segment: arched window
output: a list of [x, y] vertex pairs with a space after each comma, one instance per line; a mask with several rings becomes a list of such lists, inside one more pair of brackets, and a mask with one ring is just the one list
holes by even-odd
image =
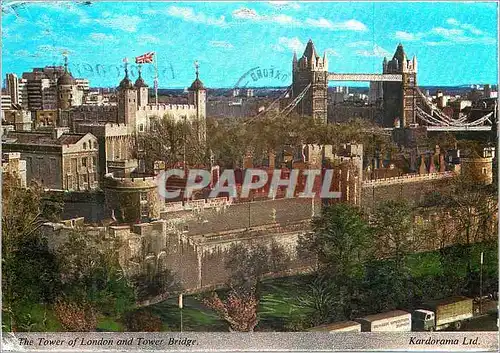
[[86, 148], [87, 150], [87, 145], [84, 141], [83, 146], [84, 151]]

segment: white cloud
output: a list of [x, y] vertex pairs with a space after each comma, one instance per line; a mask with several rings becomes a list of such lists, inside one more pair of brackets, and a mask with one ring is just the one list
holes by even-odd
[[431, 30], [431, 33], [441, 35], [441, 36], [449, 38], [450, 37], [454, 37], [463, 35], [463, 30], [459, 29], [449, 29], [441, 27], [436, 27]]
[[116, 39], [113, 35], [109, 35], [104, 33], [91, 33], [89, 36], [91, 40], [96, 41], [103, 41], [112, 42], [116, 41]]
[[282, 52], [283, 52], [287, 50], [294, 52], [293, 51], [300, 53], [305, 49], [305, 44], [301, 42], [299, 38], [297, 37], [290, 38], [286, 37], [280, 37], [278, 41], [278, 44], [273, 45], [272, 48], [277, 51]]
[[313, 27], [326, 28], [326, 29], [342, 31], [366, 31], [369, 29], [362, 22], [352, 19], [347, 21], [334, 23], [324, 18], [314, 19], [308, 18], [305, 23]]
[[241, 8], [236, 10], [232, 12], [233, 17], [237, 18], [238, 19], [246, 19], [259, 20], [261, 17], [255, 10], [247, 8]]
[[277, 8], [283, 9], [284, 8], [288, 8], [292, 9], [297, 10], [301, 7], [300, 6], [299, 4], [295, 2], [283, 1], [269, 1], [269, 4], [274, 7]]
[[404, 41], [417, 41], [425, 38], [427, 40], [423, 43], [430, 46], [461, 44], [496, 44], [496, 39], [488, 35], [481, 30], [470, 24], [460, 22], [454, 18], [447, 18], [446, 23], [451, 26], [449, 28], [441, 27], [435, 27], [426, 32], [411, 33], [403, 31], [396, 31], [394, 37]]
[[233, 48], [233, 45], [230, 43], [226, 41], [210, 41], [209, 44], [213, 47], [225, 48], [229, 49]]
[[258, 22], [264, 22], [264, 21], [282, 24], [285, 25], [301, 25], [301, 22], [294, 18], [288, 15], [283, 14], [273, 15], [262, 15], [258, 14], [255, 10], [248, 8], [241, 8], [236, 10], [232, 12], [233, 17], [240, 20], [246, 20]]
[[94, 20], [103, 26], [128, 32], [136, 32], [138, 24], [141, 22], [141, 18], [137, 16], [121, 15], [116, 15], [102, 19]]
[[369, 57], [382, 57], [389, 56], [392, 54], [386, 50], [378, 45], [375, 44], [371, 50], [357, 50], [356, 53], [358, 56]]
[[328, 56], [340, 57], [340, 55], [335, 49], [331, 48], [327, 48], [325, 51]]
[[462, 28], [471, 32], [472, 34], [479, 35], [483, 34], [483, 31], [482, 31], [478, 29], [474, 26], [469, 24], [462, 24], [461, 27]]
[[333, 25], [334, 24], [330, 21], [324, 18], [316, 19], [312, 19], [308, 18], [307, 20], [306, 18], [306, 23], [311, 26], [315, 27], [326, 28], [331, 28]]
[[296, 20], [292, 17], [287, 15], [281, 14], [273, 17], [273, 20], [278, 23], [283, 24], [300, 24], [300, 22]]
[[412, 33], [404, 31], [396, 31], [395, 34], [395, 38], [404, 41], [416, 41], [421, 39], [425, 34], [420, 32], [416, 33]]
[[142, 14], [147, 15], [155, 15], [160, 13], [160, 11], [158, 10], [151, 9], [147, 9], [143, 11], [142, 10]]
[[18, 51], [14, 52], [14, 56], [21, 58], [32, 57], [37, 57], [41, 55], [37, 54], [33, 54], [26, 50], [22, 49], [23, 50], [16, 50]]
[[201, 12], [196, 13], [192, 8], [172, 6], [167, 9], [167, 14], [173, 17], [181, 18], [185, 21], [190, 22], [200, 23], [209, 25], [222, 26], [226, 25], [225, 17], [221, 16], [218, 18], [208, 16]]
[[142, 42], [152, 43], [154, 44], [158, 44], [161, 42], [159, 38], [153, 35], [147, 34], [142, 34], [144, 35], [140, 35], [139, 38]]
[[274, 15], [261, 15], [256, 10], [244, 7], [235, 10], [232, 14], [233, 18], [240, 20], [244, 20], [258, 22], [270, 22], [285, 25], [304, 26], [315, 27], [340, 31], [366, 31], [367, 27], [362, 23], [353, 19], [342, 22], [334, 23], [324, 18], [315, 19], [309, 18], [303, 22], [291, 16], [283, 14]]
[[355, 41], [357, 42], [352, 42], [345, 45], [348, 47], [355, 48], [360, 47], [364, 47], [369, 45], [373, 42], [367, 41]]
[[43, 45], [39, 45], [37, 48], [37, 52], [33, 55], [38, 57], [39, 56], [52, 56], [56, 55], [58, 56], [64, 53], [70, 54], [70, 55], [74, 53], [73, 51], [68, 49], [69, 48], [56, 46], [49, 44], [45, 44]]

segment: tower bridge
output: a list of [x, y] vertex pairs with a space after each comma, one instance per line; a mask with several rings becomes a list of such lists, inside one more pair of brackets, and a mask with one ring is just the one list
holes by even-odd
[[322, 57], [318, 54], [311, 39], [309, 40], [303, 54], [299, 59], [294, 52], [293, 61], [293, 83], [281, 98], [289, 95], [290, 99], [283, 106], [282, 113], [286, 115], [293, 111], [301, 115], [311, 116], [326, 123], [327, 119], [328, 95], [328, 81], [349, 81], [382, 82], [384, 118], [383, 126], [387, 128], [400, 127], [425, 126], [432, 131], [478, 131], [491, 130], [493, 122], [496, 118], [496, 108], [482, 117], [473, 120], [468, 116], [461, 116], [457, 119], [448, 116], [435, 106], [420, 90], [417, 84], [417, 71], [418, 67], [416, 55], [411, 60], [407, 56], [401, 43], [399, 44], [392, 59], [384, 58], [382, 65], [382, 73], [345, 73], [329, 72], [329, 62], [325, 51]]

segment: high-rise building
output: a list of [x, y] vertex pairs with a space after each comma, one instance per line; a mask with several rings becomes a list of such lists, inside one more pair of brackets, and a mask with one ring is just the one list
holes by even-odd
[[[24, 72], [21, 79], [17, 79], [16, 74], [7, 74], [7, 87], [16, 93], [15, 85], [17, 80], [17, 90], [18, 102], [25, 108], [33, 111], [40, 110], [52, 110], [58, 108], [58, 89], [57, 85], [58, 79], [62, 77], [65, 73], [65, 68], [61, 66], [49, 66], [42, 68], [35, 68], [30, 72]], [[89, 82], [85, 79], [76, 79], [71, 88], [73, 92], [72, 102], [72, 106], [82, 105], [84, 93], [89, 90]]]

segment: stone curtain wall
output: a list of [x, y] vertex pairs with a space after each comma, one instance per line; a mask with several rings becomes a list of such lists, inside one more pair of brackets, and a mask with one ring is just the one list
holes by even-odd
[[365, 211], [370, 212], [381, 202], [392, 200], [410, 200], [416, 203], [422, 200], [424, 196], [430, 192], [448, 187], [452, 177], [445, 177], [432, 179], [430, 176], [424, 176], [422, 177], [418, 177], [410, 178], [407, 182], [403, 180], [401, 181], [393, 180], [386, 182], [365, 182], [362, 187], [361, 202], [361, 206]]
[[281, 199], [250, 202], [238, 203], [225, 207], [217, 207], [207, 208], [200, 210], [186, 210], [161, 213], [161, 218], [176, 223], [183, 223], [182, 231], [186, 231], [188, 235], [208, 235], [208, 234], [263, 226], [279, 224], [283, 225], [304, 220], [310, 219], [313, 214], [319, 214], [321, 202], [318, 198], [313, 201], [309, 198], [295, 198], [293, 199]]
[[[292, 271], [310, 267], [312, 263], [298, 260], [296, 256], [297, 237], [310, 229], [310, 220], [313, 210], [311, 199], [282, 199], [247, 203], [235, 204], [223, 209], [210, 208], [192, 211], [180, 211], [163, 213], [164, 220], [130, 226], [88, 227], [84, 231], [120, 243], [119, 257], [121, 266], [130, 277], [140, 274], [154, 274], [166, 270], [171, 271], [175, 280], [179, 282], [185, 292], [193, 292], [225, 285], [234, 272], [225, 265], [233, 254], [233, 246], [242, 245], [249, 248], [256, 245], [264, 245], [270, 249], [273, 245], [290, 258], [284, 271]], [[54, 248], [63, 243], [70, 233], [79, 227], [66, 221], [65, 224], [45, 224], [41, 229], [49, 238], [50, 247]], [[320, 201], [316, 199], [314, 208], [317, 215], [319, 211]], [[247, 229], [249, 213], [251, 229]], [[273, 262], [271, 256], [267, 261]]]

